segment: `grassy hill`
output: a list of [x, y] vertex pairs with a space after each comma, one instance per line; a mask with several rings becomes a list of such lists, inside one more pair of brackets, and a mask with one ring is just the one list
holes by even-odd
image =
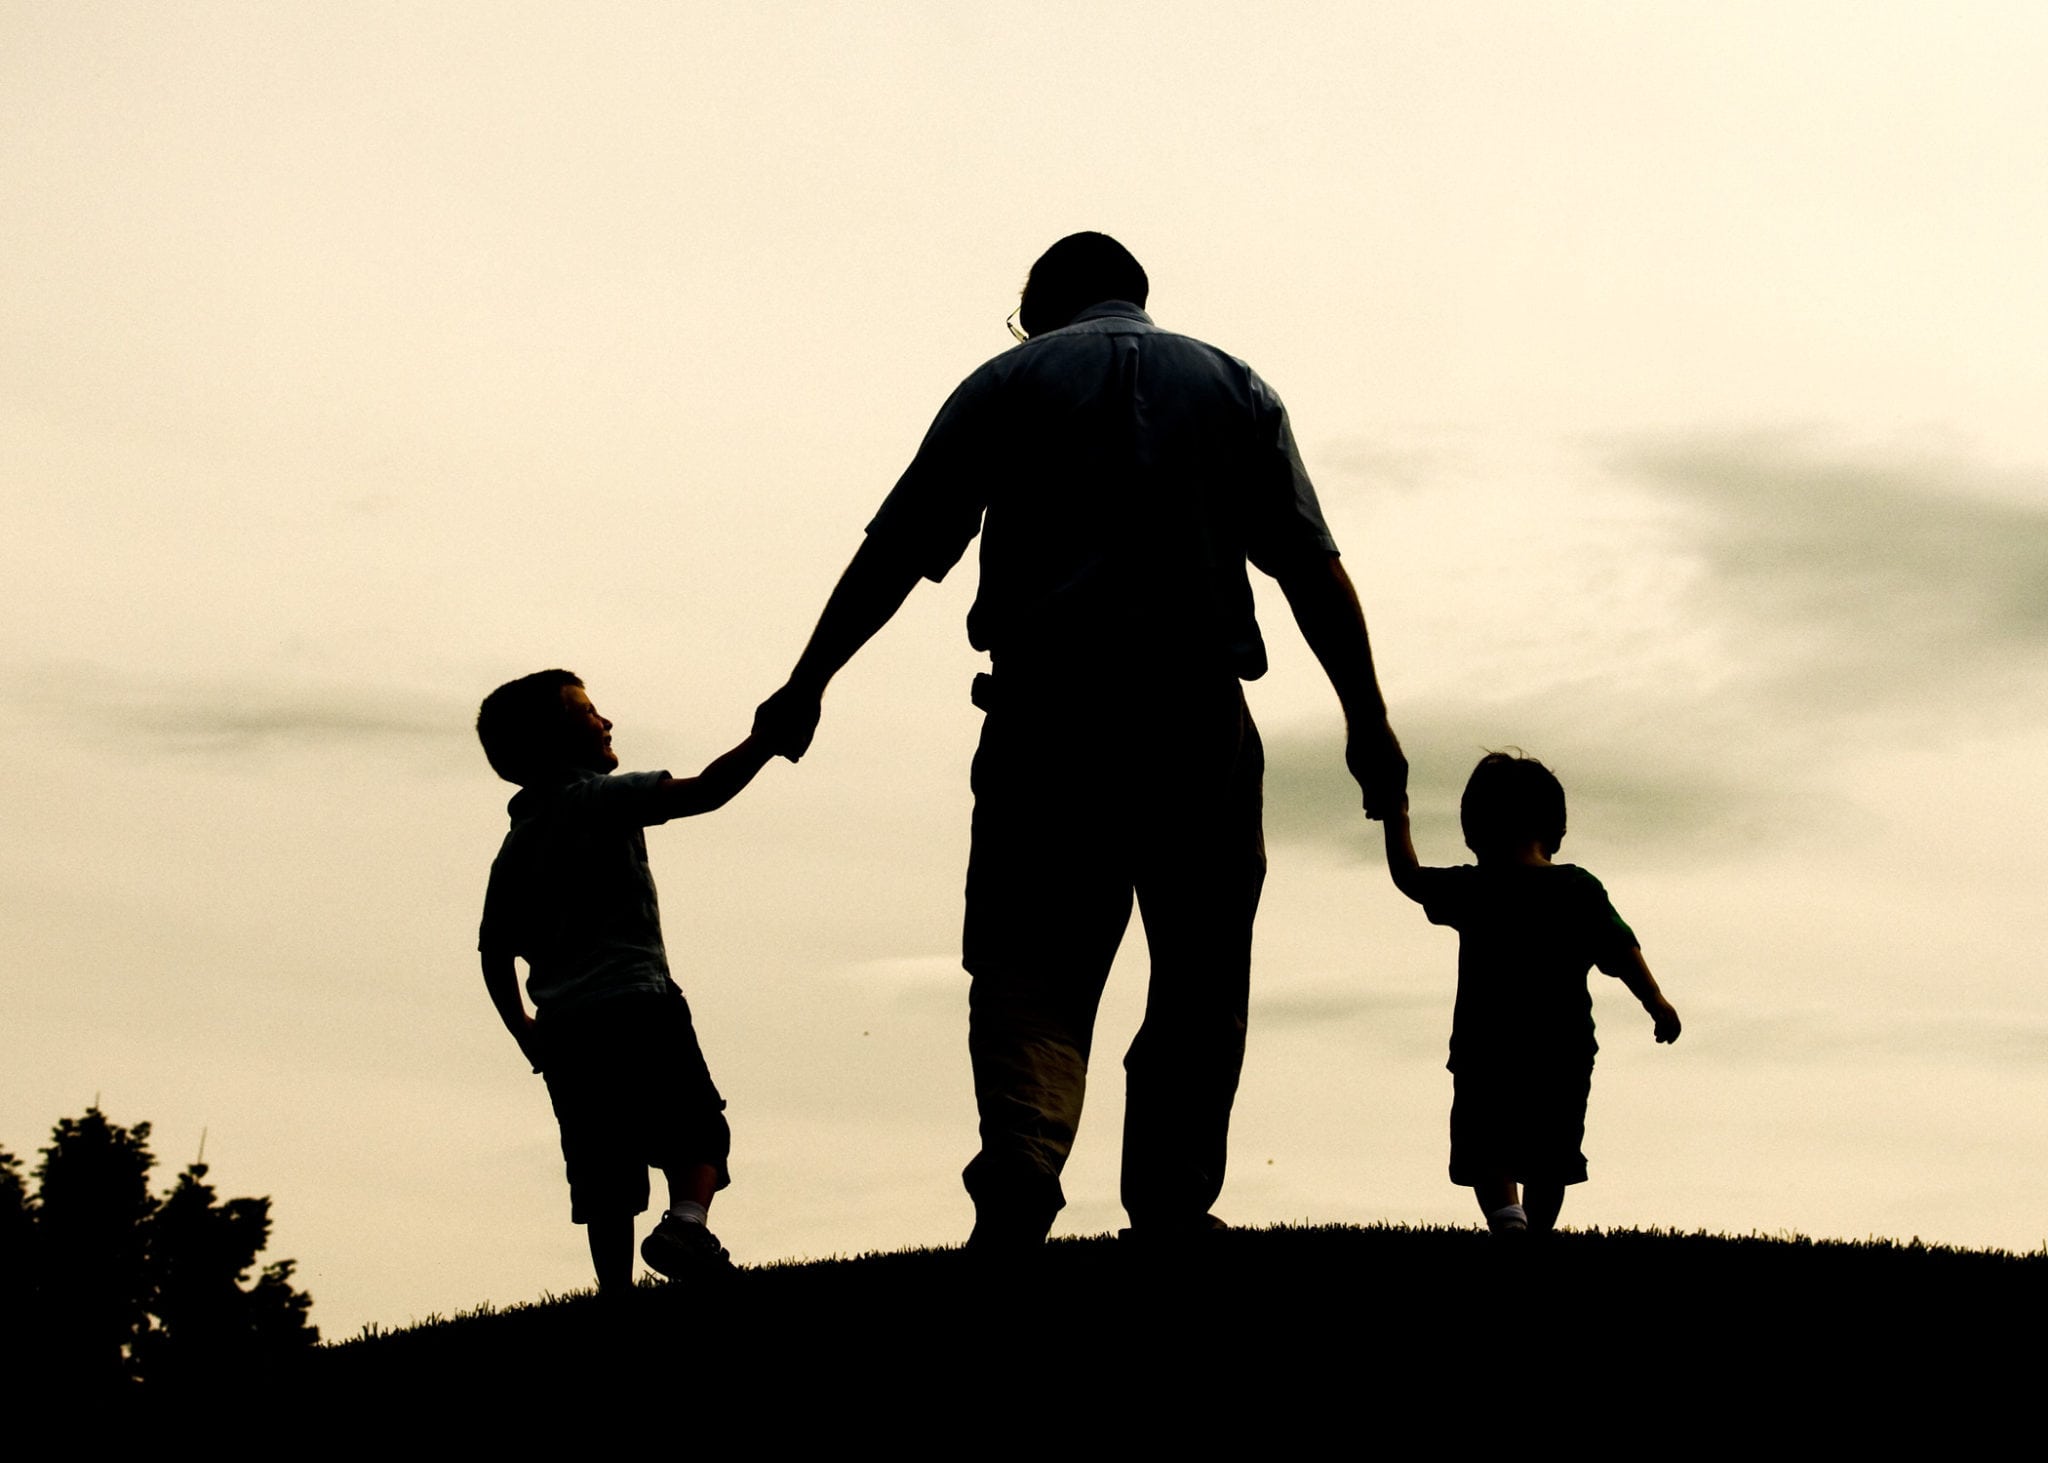
[[1538, 1430], [1655, 1428], [1831, 1443], [1934, 1433], [1954, 1444], [2032, 1400], [2042, 1381], [2048, 1252], [2022, 1256], [1908, 1244], [1627, 1231], [1574, 1233], [1509, 1253], [1476, 1230], [1374, 1226], [1229, 1231], [1191, 1250], [1147, 1251], [1106, 1237], [1055, 1241], [1025, 1269], [989, 1272], [955, 1249], [751, 1268], [709, 1294], [649, 1283], [618, 1303], [587, 1295], [429, 1322], [320, 1349], [290, 1387], [316, 1406], [363, 1398], [416, 1415], [477, 1413], [509, 1388], [531, 1418], [558, 1420], [565, 1398], [613, 1397], [635, 1409], [680, 1404], [766, 1441], [865, 1437], [877, 1426], [1022, 1451], [1054, 1450], [1082, 1416], [1092, 1438], [1189, 1445], [1366, 1433], [1467, 1439], [1499, 1426], [1509, 1447]]

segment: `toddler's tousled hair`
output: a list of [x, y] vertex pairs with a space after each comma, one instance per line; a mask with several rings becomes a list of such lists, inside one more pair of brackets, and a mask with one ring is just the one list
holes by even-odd
[[1515, 750], [1487, 752], [1472, 772], [1461, 799], [1460, 815], [1465, 844], [1476, 854], [1536, 837], [1547, 856], [1556, 854], [1566, 830], [1566, 801], [1560, 781], [1544, 764]]

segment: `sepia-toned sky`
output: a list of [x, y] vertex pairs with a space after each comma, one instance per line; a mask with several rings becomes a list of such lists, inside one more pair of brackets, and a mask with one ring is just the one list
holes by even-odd
[[[1557, 769], [1572, 800], [1564, 857], [1599, 873], [1687, 1024], [1668, 1050], [1618, 984], [1594, 978], [1603, 1049], [1570, 1223], [1892, 1236], [2035, 1250], [2048, 1236], [2048, 992], [2040, 830], [2048, 799], [2048, 170], [2048, 11], [2024, 3], [1074, 4], [0, 4], [0, 799], [0, 1144], [26, 1157], [97, 1097], [117, 1122], [151, 1121], [165, 1176], [204, 1149], [222, 1192], [265, 1194], [326, 1335], [588, 1284], [544, 1093], [496, 1022], [474, 967], [475, 922], [508, 795], [474, 747], [474, 705], [497, 682], [557, 663], [584, 675], [626, 765], [690, 773], [733, 742], [792, 660], [863, 526], [956, 380], [998, 349], [1026, 267], [1064, 232], [1110, 231], [1148, 266], [1154, 318], [1246, 357], [1282, 393], [1373, 629], [1428, 862], [1457, 862], [1456, 793], [1483, 748], [1519, 745]], [[649, 833], [672, 954], [734, 1121], [734, 1181], [713, 1222], [743, 1263], [958, 1241], [972, 1217], [956, 1176], [976, 1145], [956, 944], [968, 817], [971, 562], [911, 603], [834, 685], [816, 748], [718, 813]], [[1476, 1218], [1444, 1173], [1455, 940], [1394, 893], [1341, 765], [1338, 709], [1268, 584], [1260, 587], [1274, 669], [1249, 692], [1268, 741], [1269, 878], [1224, 1217], [1242, 1223]], [[1114, 977], [1061, 1233], [1114, 1228], [1121, 1052], [1143, 1002], [1137, 928]]]

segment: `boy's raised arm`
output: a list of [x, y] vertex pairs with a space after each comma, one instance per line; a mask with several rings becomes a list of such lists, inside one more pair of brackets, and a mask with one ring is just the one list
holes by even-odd
[[752, 781], [772, 754], [763, 738], [749, 736], [734, 748], [712, 761], [694, 778], [669, 780], [660, 789], [662, 804], [669, 818], [690, 816], [712, 811], [725, 805]]
[[1676, 1010], [1662, 993], [1654, 977], [1650, 972], [1639, 948], [1632, 947], [1626, 955], [1601, 962], [1600, 967], [1604, 972], [1622, 981], [1653, 1018], [1655, 1039], [1659, 1043], [1676, 1042], [1681, 1031], [1681, 1022]]

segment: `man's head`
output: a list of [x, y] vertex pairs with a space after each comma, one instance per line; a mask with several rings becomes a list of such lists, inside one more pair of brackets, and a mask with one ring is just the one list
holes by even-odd
[[1082, 310], [1106, 300], [1122, 300], [1144, 308], [1150, 286], [1144, 270], [1126, 248], [1108, 235], [1084, 231], [1061, 238], [1033, 264], [1023, 291], [1018, 321], [1026, 335], [1035, 335], [1067, 325]]
[[1461, 824], [1466, 845], [1480, 858], [1536, 840], [1546, 856], [1556, 854], [1566, 830], [1566, 803], [1560, 781], [1540, 762], [1513, 752], [1490, 752], [1478, 763], [1468, 781], [1460, 805]]
[[539, 671], [501, 686], [484, 699], [477, 718], [477, 733], [491, 767], [504, 779], [524, 787], [547, 781], [575, 768], [609, 772], [619, 764], [610, 744], [611, 722], [596, 711], [579, 677], [565, 669]]

